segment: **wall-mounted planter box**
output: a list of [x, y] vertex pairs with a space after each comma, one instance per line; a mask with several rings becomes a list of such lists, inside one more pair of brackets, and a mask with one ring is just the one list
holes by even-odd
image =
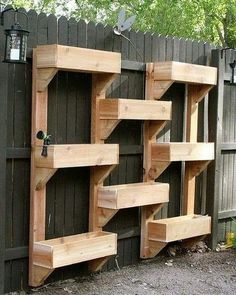
[[161, 101], [144, 100], [122, 99], [102, 99], [99, 101], [100, 119], [122, 119], [145, 120], [171, 120], [171, 102]]
[[171, 81], [183, 83], [197, 84], [201, 84], [216, 85], [217, 83], [217, 68], [213, 67], [198, 65], [178, 62], [172, 61], [168, 61], [164, 62], [158, 62], [154, 63], [154, 80], [159, 81]]
[[151, 153], [152, 163], [156, 162], [160, 162], [185, 161], [196, 161], [213, 160], [214, 158], [214, 143], [185, 143], [180, 142], [176, 143], [153, 143], [152, 145], [152, 149]]
[[34, 243], [33, 250], [33, 264], [51, 269], [64, 266], [82, 262], [117, 254], [117, 235], [113, 233], [103, 232], [89, 232], [82, 234], [76, 235], [59, 238], [37, 242]]
[[76, 71], [96, 73], [96, 72], [103, 73], [121, 73], [121, 57], [120, 53], [83, 48], [67, 46], [58, 45], [54, 44], [55, 45], [42, 45], [37, 47], [37, 61], [36, 65], [38, 69], [43, 68], [55, 68], [59, 70], [72, 71]]
[[35, 163], [37, 167], [46, 168], [60, 168], [77, 167], [94, 166], [119, 164], [119, 144], [64, 144], [62, 145], [52, 145], [48, 146], [48, 156], [46, 157], [41, 156], [42, 147], [36, 145], [35, 152]]
[[170, 242], [189, 238], [204, 235], [210, 234], [211, 230], [211, 217], [207, 216], [193, 215], [185, 215], [187, 216], [182, 216], [171, 218], [156, 220], [149, 222], [148, 227], [148, 232], [149, 240], [165, 242]]
[[144, 183], [139, 183], [119, 185], [107, 186], [100, 187], [98, 190], [98, 206], [100, 207], [112, 209], [120, 209], [153, 204], [157, 204], [162, 203], [169, 202], [169, 184], [165, 183], [148, 182]]

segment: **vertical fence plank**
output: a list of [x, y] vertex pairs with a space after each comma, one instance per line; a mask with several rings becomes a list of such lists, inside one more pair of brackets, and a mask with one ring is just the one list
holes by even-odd
[[[0, 294], [4, 293], [5, 269], [5, 229], [6, 195], [6, 155], [7, 133], [7, 92], [8, 80], [7, 82], [8, 65], [1, 63], [0, 72], [0, 87], [1, 91], [0, 108], [0, 139], [1, 137], [0, 144], [0, 192], [1, 192], [0, 197]], [[4, 40], [3, 27], [0, 27], [0, 43], [1, 44], [4, 44]], [[0, 52], [2, 56], [3, 53], [3, 47], [0, 45]]]
[[221, 155], [220, 145], [222, 140], [222, 118], [223, 102], [224, 80], [224, 63], [219, 50], [212, 50], [212, 66], [218, 67], [218, 84], [209, 95], [209, 142], [215, 142], [215, 161], [211, 162], [208, 167], [207, 192], [206, 211], [212, 218], [212, 228], [210, 240], [210, 247], [215, 249], [217, 242], [218, 218], [219, 187], [220, 179], [221, 163], [220, 159]]

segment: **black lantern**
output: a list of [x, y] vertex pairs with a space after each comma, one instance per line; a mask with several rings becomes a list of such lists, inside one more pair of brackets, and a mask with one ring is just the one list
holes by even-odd
[[12, 8], [11, 8], [4, 10], [1, 14], [1, 23], [3, 26], [4, 14], [5, 12], [9, 11], [13, 11], [14, 13], [14, 25], [12, 25], [10, 29], [6, 29], [5, 32], [6, 37], [5, 46], [5, 51], [4, 58], [3, 62], [12, 63], [21, 63], [25, 64], [26, 62], [27, 48], [27, 43], [29, 32], [30, 31], [24, 30], [23, 30], [17, 20], [17, 14], [20, 13], [26, 15], [28, 22], [28, 17], [26, 13], [15, 10]]
[[231, 66], [232, 73], [230, 81], [230, 84], [236, 85], [236, 74], [235, 70], [236, 66], [236, 61], [235, 59], [233, 63], [230, 63], [230, 68]]

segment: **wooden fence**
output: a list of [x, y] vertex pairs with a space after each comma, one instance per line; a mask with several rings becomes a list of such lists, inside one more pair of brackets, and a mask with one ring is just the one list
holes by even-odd
[[[135, 45], [142, 56], [142, 60], [128, 41], [121, 37], [114, 35], [112, 27], [81, 21], [77, 22], [73, 19], [67, 20], [64, 16], [57, 20], [53, 15], [47, 16], [42, 13], [37, 15], [35, 11], [29, 11], [29, 48], [27, 65], [15, 65], [0, 63], [0, 208], [0, 293], [27, 288], [28, 270], [29, 204], [31, 103], [31, 63], [32, 49], [39, 44], [58, 44], [122, 52], [122, 74], [113, 84], [108, 92], [109, 97], [144, 99], [144, 62], [171, 60], [205, 65], [209, 64], [212, 46], [207, 43], [161, 36], [154, 34], [131, 31], [124, 33]], [[90, 143], [90, 110], [91, 78], [89, 74], [59, 72], [50, 84], [49, 91], [49, 133], [54, 143]], [[47, 185], [47, 193], [46, 234], [48, 239], [88, 231], [89, 168], [74, 168], [72, 169], [60, 169]], [[120, 144], [120, 164], [111, 175], [107, 183], [112, 184], [139, 182], [142, 178], [142, 123], [135, 121], [126, 121], [121, 123], [111, 136], [108, 142]], [[139, 262], [139, 239], [140, 225], [138, 207], [120, 211], [104, 229], [118, 233], [118, 250], [117, 263], [121, 266]], [[157, 139], [163, 141], [183, 141], [184, 109], [184, 85], [176, 84], [165, 94], [165, 99], [173, 101], [173, 119]], [[160, 217], [179, 215], [180, 210], [181, 180], [181, 163], [173, 163], [158, 180], [170, 183], [170, 205], [162, 210]], [[196, 212], [205, 213], [211, 206], [206, 203], [206, 174], [198, 178]], [[86, 273], [86, 263], [57, 270], [50, 278], [51, 281]], [[199, 140], [207, 140], [207, 99], [200, 104], [199, 121]], [[220, 199], [222, 203], [221, 210], [234, 210], [236, 206], [229, 183], [227, 189], [222, 189]], [[233, 168], [231, 158], [235, 156], [228, 150], [223, 156], [225, 178], [233, 183]], [[225, 95], [230, 96], [231, 104], [235, 103], [234, 88], [226, 84]], [[2, 59], [4, 49], [4, 28], [0, 26], [0, 54]], [[233, 113], [230, 118], [225, 115], [225, 124], [229, 131], [234, 128], [229, 118], [236, 119]], [[12, 15], [6, 15], [4, 27], [8, 28], [13, 22]], [[234, 139], [224, 132], [226, 141], [235, 141], [236, 135], [234, 131]], [[107, 265], [108, 269], [116, 266], [116, 262], [113, 258]], [[25, 26], [25, 18], [19, 20]], [[229, 105], [224, 105], [225, 111], [228, 111]], [[211, 173], [215, 173], [214, 166]]]

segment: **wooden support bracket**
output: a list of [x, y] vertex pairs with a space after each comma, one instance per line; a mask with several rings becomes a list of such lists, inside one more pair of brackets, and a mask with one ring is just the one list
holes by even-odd
[[149, 178], [154, 180], [158, 178], [167, 168], [170, 164], [172, 162], [165, 162], [159, 161], [161, 162], [157, 161], [159, 162], [154, 161], [156, 162], [152, 164], [151, 168], [148, 173], [149, 177]]
[[149, 248], [147, 253], [147, 257], [141, 257], [144, 258], [152, 258], [156, 256], [168, 243], [164, 242], [156, 241], [151, 241], [147, 242], [149, 243]]
[[155, 139], [159, 132], [166, 126], [167, 122], [168, 121], [161, 120], [159, 121], [151, 121], [147, 122], [149, 123], [149, 129], [148, 127], [149, 135], [149, 140], [151, 140]]
[[56, 173], [57, 169], [43, 168], [36, 168], [35, 171], [35, 186], [36, 190], [39, 190], [43, 189], [52, 176]]
[[207, 166], [211, 161], [189, 161], [191, 162], [186, 162], [185, 167], [185, 174], [184, 195], [183, 208], [182, 210], [183, 214], [194, 214], [195, 192], [195, 177], [199, 175]]
[[148, 222], [154, 219], [154, 216], [163, 208], [164, 204], [157, 204], [153, 205], [150, 205], [142, 207], [142, 212], [141, 219], [142, 217], [141, 224], [141, 238], [140, 253], [140, 257], [143, 258], [151, 258], [155, 254], [155, 250], [157, 255], [159, 248], [159, 252], [165, 245], [161, 248], [162, 245], [158, 245], [158, 243], [157, 242], [155, 247], [153, 242], [152, 241], [152, 246], [150, 250], [150, 242], [148, 238]]
[[36, 70], [37, 75], [36, 82], [36, 91], [41, 92], [45, 91], [47, 88], [49, 84], [56, 74], [57, 74], [58, 70], [59, 69], [53, 68], [41, 68]]
[[108, 257], [104, 257], [93, 260], [89, 262], [89, 271], [94, 272], [96, 272], [100, 270], [107, 262], [111, 257], [112, 256], [106, 256]]
[[33, 265], [32, 268], [31, 272], [29, 272], [29, 285], [35, 287], [42, 285], [44, 282], [48, 277], [54, 270], [55, 269], [51, 269], [35, 265]]
[[160, 99], [166, 92], [174, 82], [175, 81], [154, 81], [153, 95], [154, 99]]
[[192, 84], [188, 85], [188, 94], [191, 98], [193, 103], [197, 104], [198, 103], [203, 99], [214, 86], [215, 85], [209, 85], [199, 84], [201, 85], [195, 84]]
[[192, 161], [186, 162], [185, 166], [189, 171], [189, 178], [197, 177], [202, 172], [203, 172], [211, 161], [209, 160], [210, 161], [205, 160], [207, 161]]
[[97, 212], [97, 226], [100, 228], [104, 227], [113, 217], [118, 211], [118, 209], [112, 209], [102, 208], [98, 207]]
[[113, 120], [109, 119], [100, 119], [100, 132], [99, 130], [100, 135], [100, 139], [103, 140], [107, 139], [119, 123], [122, 120], [116, 119]]
[[96, 91], [92, 94], [95, 95], [98, 97], [101, 96], [105, 96], [105, 93], [107, 89], [112, 83], [116, 78], [117, 76], [117, 74], [105, 73], [101, 73], [99, 74], [93, 74], [93, 79], [92, 77], [93, 83], [93, 90], [95, 90]]

